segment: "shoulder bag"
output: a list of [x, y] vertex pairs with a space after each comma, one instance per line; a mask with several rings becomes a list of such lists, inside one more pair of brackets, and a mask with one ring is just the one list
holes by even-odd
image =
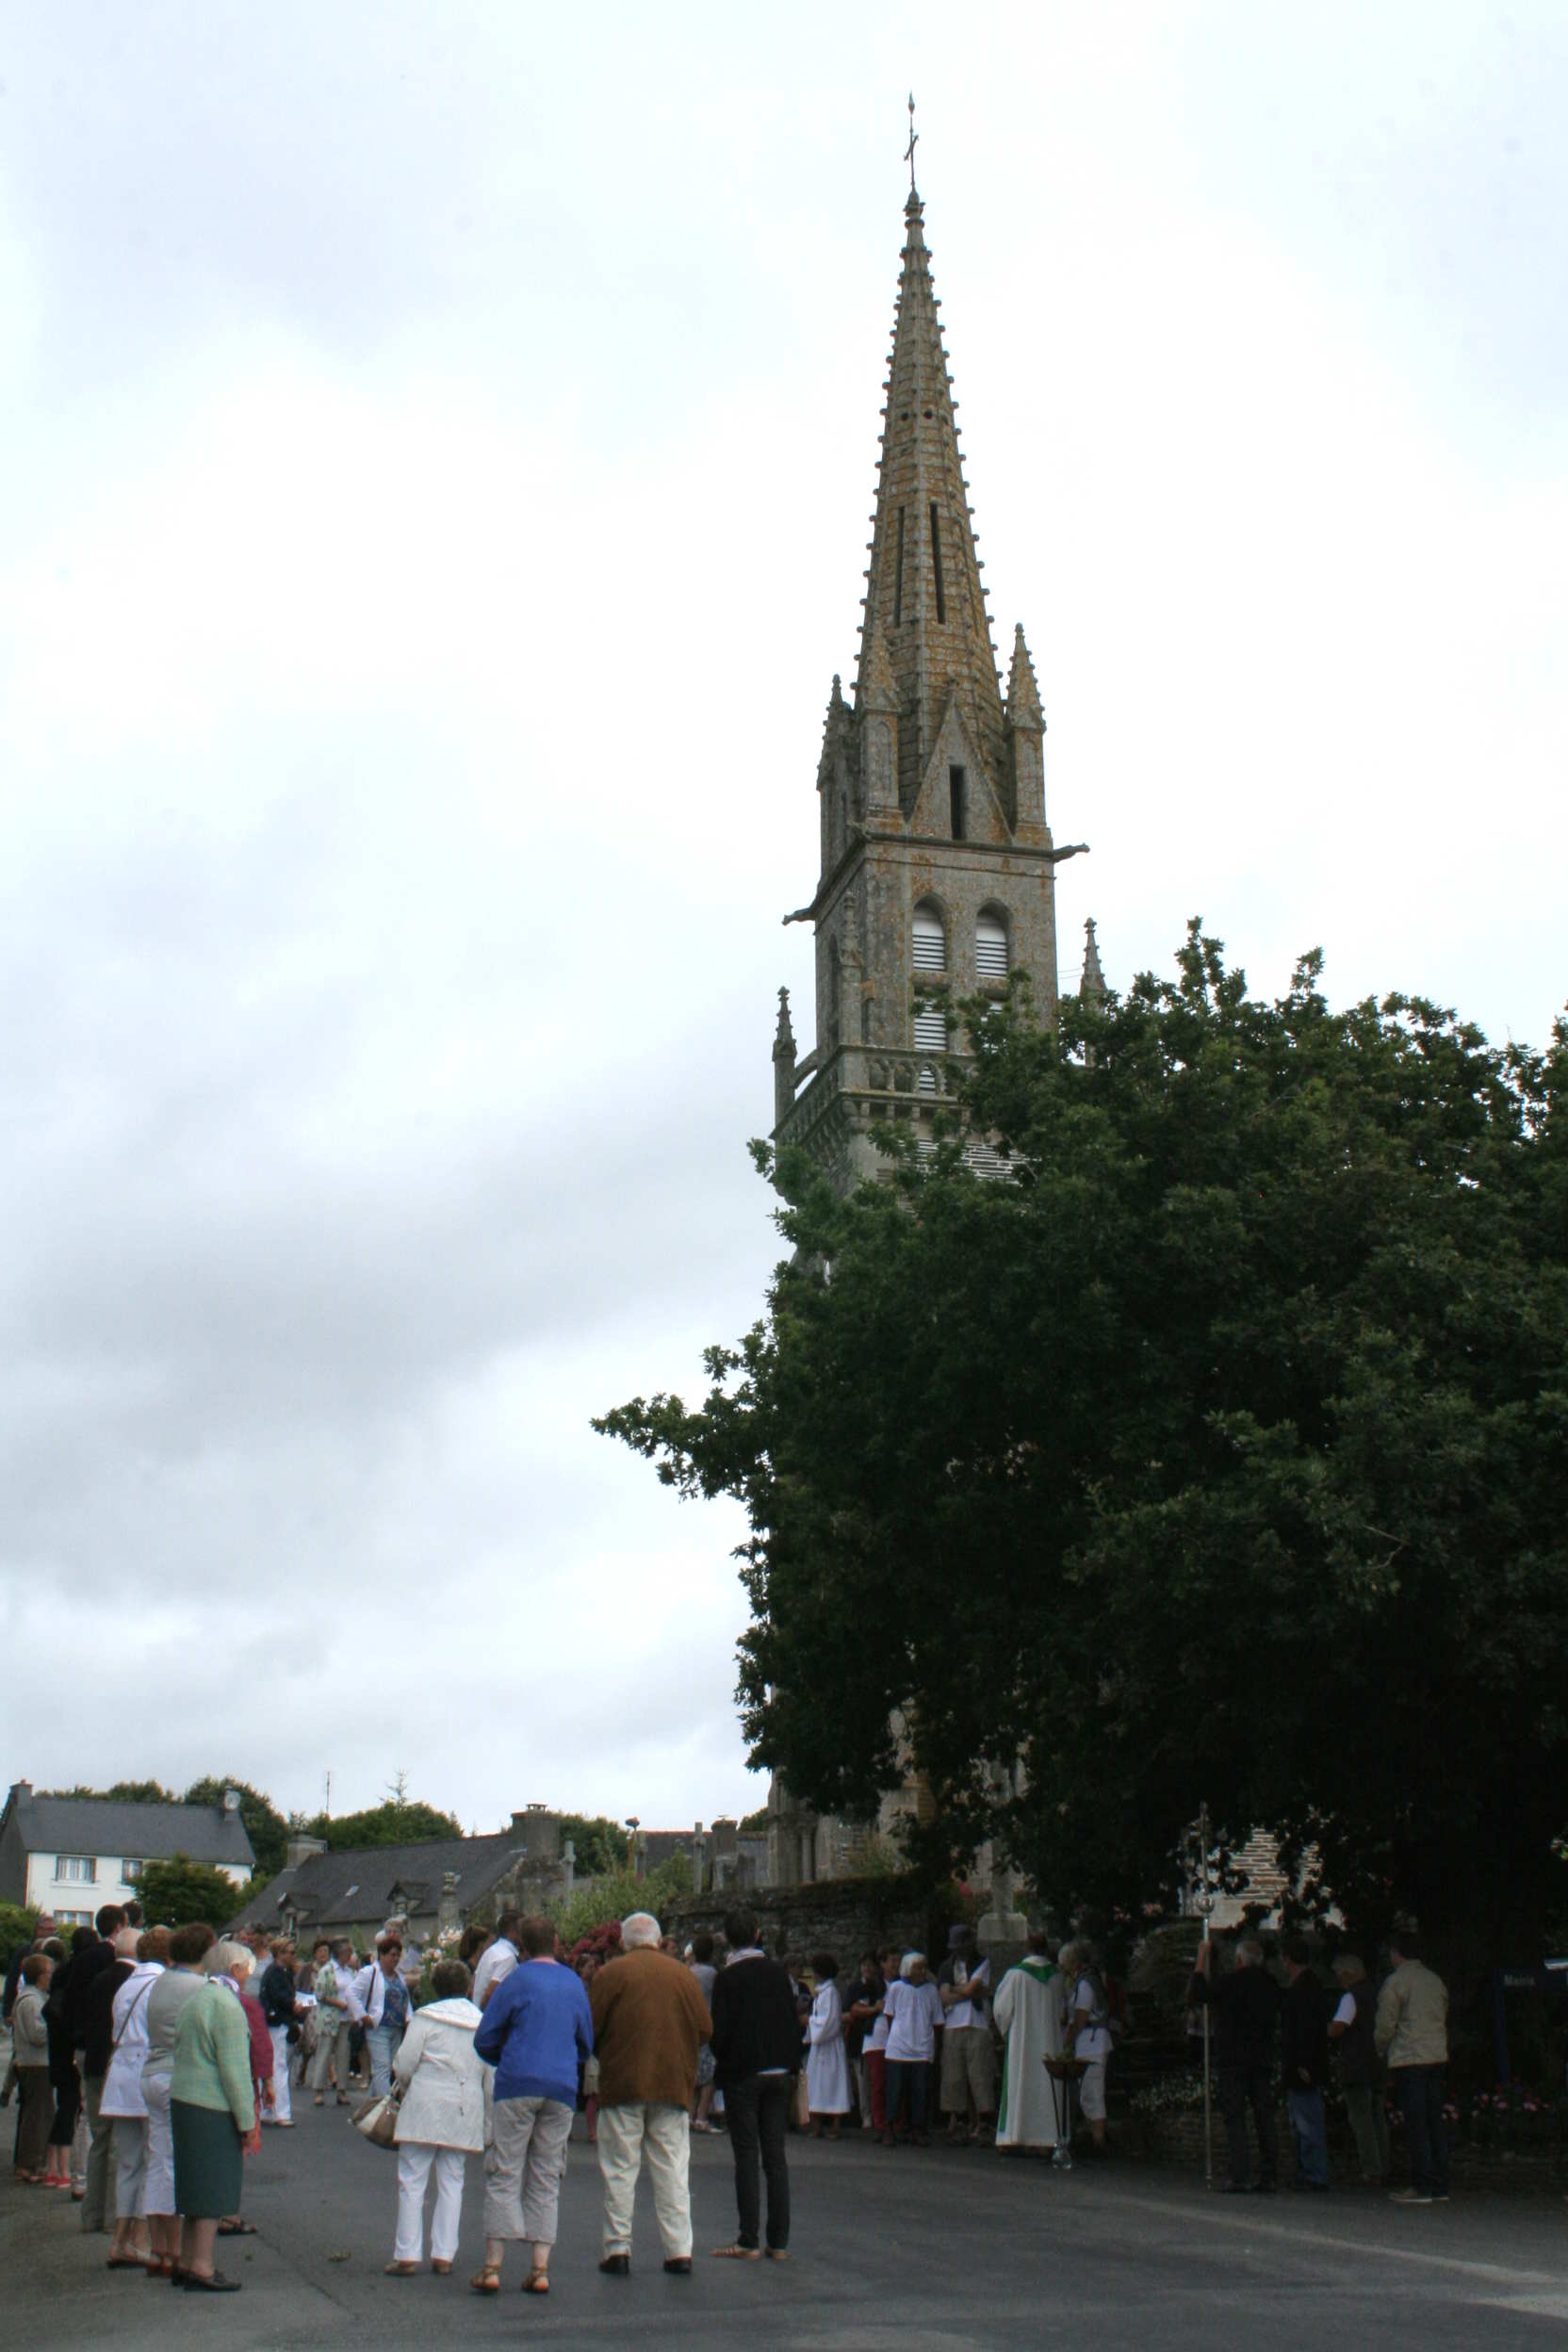
[[399, 2093], [393, 2092], [375, 2096], [355, 2110], [352, 2118], [355, 2129], [374, 2146], [390, 2149], [396, 2145], [395, 2134], [400, 2101]]

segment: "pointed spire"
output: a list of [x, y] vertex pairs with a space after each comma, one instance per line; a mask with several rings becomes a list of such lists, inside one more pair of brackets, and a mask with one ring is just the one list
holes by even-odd
[[1006, 762], [1004, 713], [957, 439], [956, 413], [924, 237], [923, 203], [912, 188], [905, 206], [906, 237], [890, 360], [857, 698], [863, 707], [884, 644], [899, 713], [899, 797], [906, 810], [911, 806], [948, 702], [955, 699], [978, 752], [999, 783]]
[[1006, 694], [1006, 711], [1009, 722], [1016, 728], [1022, 726], [1044, 730], [1044, 719], [1033, 664], [1021, 623], [1016, 626]]
[[818, 768], [818, 784], [821, 789], [825, 779], [832, 771], [839, 755], [843, 735], [850, 726], [850, 710], [842, 696], [841, 677], [836, 673], [833, 678], [824, 726], [824, 735]]
[[781, 986], [778, 990], [779, 1006], [773, 1052], [775, 1060], [787, 1059], [792, 1063], [797, 1053], [791, 1018], [788, 988]]
[[781, 1127], [792, 1108], [795, 1097], [797, 1052], [790, 1016], [788, 988], [781, 986], [778, 991], [779, 1010], [772, 1056], [775, 1067], [775, 1131]]
[[1082, 1000], [1102, 1002], [1106, 993], [1106, 987], [1099, 956], [1094, 919], [1086, 920], [1086, 947], [1079, 993]]

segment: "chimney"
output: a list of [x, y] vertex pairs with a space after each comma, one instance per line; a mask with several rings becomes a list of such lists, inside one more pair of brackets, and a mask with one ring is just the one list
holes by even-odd
[[560, 1816], [543, 1803], [531, 1803], [522, 1812], [513, 1811], [512, 1831], [514, 1839], [522, 1848], [528, 1860], [535, 1864], [549, 1864], [559, 1860], [561, 1848]]
[[296, 1870], [309, 1859], [327, 1851], [326, 1840], [302, 1834], [289, 1838], [286, 1848], [286, 1869]]

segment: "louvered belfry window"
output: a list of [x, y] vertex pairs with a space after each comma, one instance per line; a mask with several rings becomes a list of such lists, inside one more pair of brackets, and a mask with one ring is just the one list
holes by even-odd
[[941, 1004], [923, 1001], [917, 1004], [914, 1021], [914, 1041], [917, 1051], [944, 1053], [947, 1049], [947, 1021], [945, 1008]]
[[913, 964], [915, 972], [940, 974], [946, 972], [946, 951], [945, 931], [940, 916], [933, 906], [923, 905], [916, 907], [913, 918]]
[[1003, 922], [994, 914], [986, 913], [977, 920], [975, 933], [975, 956], [977, 976], [981, 983], [1005, 983], [1009, 969], [1007, 931]]

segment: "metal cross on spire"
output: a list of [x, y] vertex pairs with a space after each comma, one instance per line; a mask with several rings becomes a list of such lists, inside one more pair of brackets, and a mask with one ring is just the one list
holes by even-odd
[[905, 158], [910, 165], [910, 190], [912, 197], [916, 192], [914, 155], [919, 135], [915, 128], [915, 102], [911, 91], [908, 100], [908, 110], [910, 121], [909, 140]]

